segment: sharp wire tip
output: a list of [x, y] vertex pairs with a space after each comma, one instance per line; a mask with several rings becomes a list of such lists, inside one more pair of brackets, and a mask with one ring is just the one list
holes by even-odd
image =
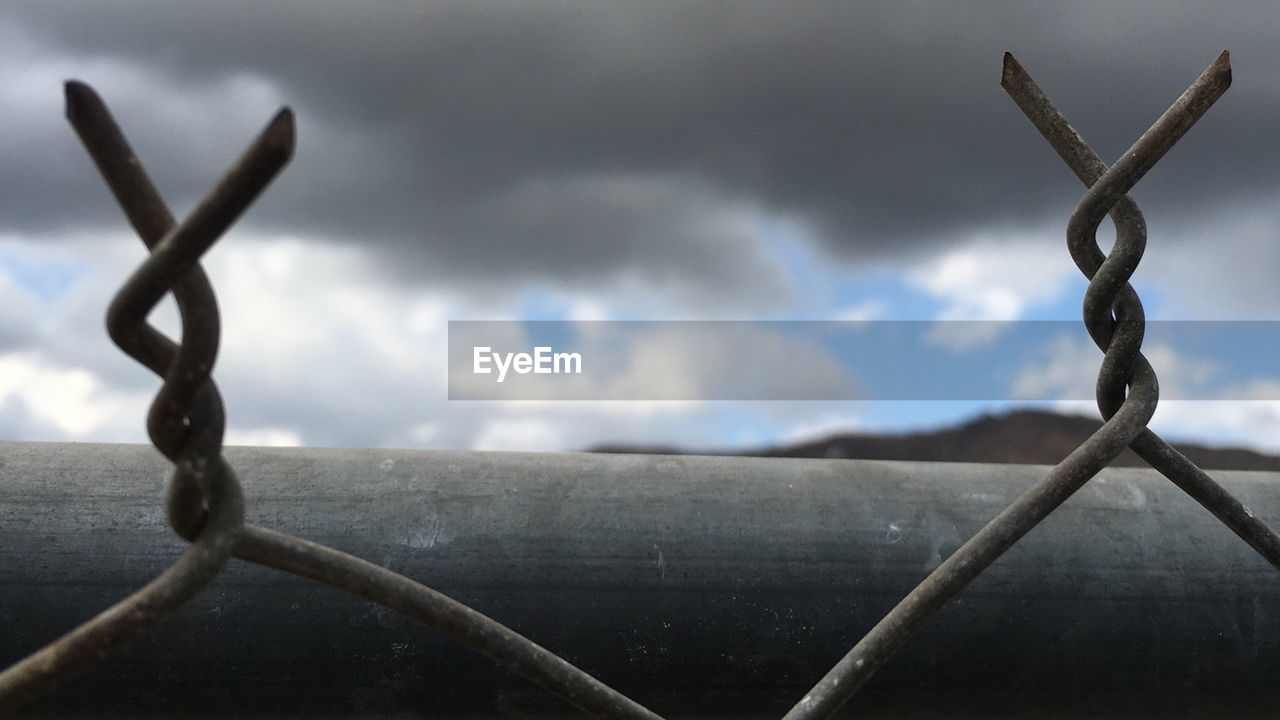
[[291, 108], [284, 106], [276, 115], [270, 123], [266, 131], [267, 138], [271, 145], [282, 151], [286, 159], [291, 157], [294, 151], [296, 139], [295, 116]]
[[1003, 57], [1001, 81], [1001, 86], [1007, 89], [1014, 81], [1015, 76], [1019, 74], [1022, 69], [1020, 65], [1011, 52], [1006, 51]]
[[78, 114], [87, 102], [91, 102], [97, 95], [88, 84], [76, 79], [70, 79], [64, 82], [65, 113], [67, 118], [71, 119]]
[[1225, 83], [1228, 87], [1231, 83], [1233, 78], [1232, 69], [1230, 62], [1230, 55], [1228, 50], [1224, 50], [1216, 60], [1213, 66], [1215, 71], [1224, 78]]

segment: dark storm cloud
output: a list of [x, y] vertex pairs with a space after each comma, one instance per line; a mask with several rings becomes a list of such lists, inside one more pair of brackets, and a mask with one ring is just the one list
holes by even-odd
[[[1280, 94], [1266, 79], [1280, 71], [1280, 48], [1274, 41], [1277, 13], [1268, 3], [1232, 5], [1214, 12], [1176, 3], [1014, 4], [887, 3], [872, 10], [859, 3], [437, 3], [269, 4], [24, 4], [9, 15], [48, 51], [84, 63], [105, 58], [143, 65], [199, 97], [223, 79], [245, 73], [265, 78], [300, 110], [300, 156], [252, 216], [257, 224], [382, 247], [406, 276], [593, 278], [623, 272], [724, 286], [774, 274], [753, 240], [752, 211], [800, 219], [826, 248], [849, 260], [907, 256], [980, 227], [1064, 222], [1082, 191], [998, 87], [1001, 53], [1011, 49], [1105, 159], [1120, 154], [1224, 47], [1233, 51], [1237, 85], [1134, 194], [1150, 215], [1172, 218], [1249, 194], [1274, 194], [1278, 181]], [[35, 144], [9, 150], [0, 209], [8, 229], [34, 232], [74, 223], [120, 222], [64, 133], [65, 157]], [[146, 97], [134, 95], [137, 106], [118, 109], [157, 139], [148, 158], [180, 204], [191, 202], [221, 166], [194, 162], [178, 150], [183, 131], [148, 116]], [[216, 127], [200, 140], [230, 158], [247, 138]], [[59, 123], [55, 117], [24, 117], [32, 125]], [[251, 108], [265, 120], [271, 107]]]

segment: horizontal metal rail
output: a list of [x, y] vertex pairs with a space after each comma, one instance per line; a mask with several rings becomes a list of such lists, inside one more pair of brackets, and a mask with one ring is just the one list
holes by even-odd
[[[1045, 472], [1036, 466], [649, 456], [226, 448], [226, 457], [245, 478], [249, 520], [310, 538], [433, 586], [547, 647], [665, 717], [775, 717], [910, 589]], [[1267, 717], [1280, 658], [1280, 574], [1154, 470], [1107, 469], [977, 579], [876, 677], [847, 708], [855, 717], [923, 717], [968, 709], [998, 715], [1036, 710], [1095, 717], [1176, 717], [1192, 712]], [[90, 710], [127, 716], [167, 711], [186, 717], [420, 716], [577, 717], [576, 712], [530, 682], [378, 606], [318, 585], [233, 561], [203, 594], [109, 661], [28, 709], [36, 717]], [[150, 446], [0, 443], [0, 664], [14, 661], [66, 627], [126, 594], [182, 553], [155, 504], [171, 466]], [[1218, 479], [1253, 508], [1280, 508], [1280, 474], [1228, 473]]]

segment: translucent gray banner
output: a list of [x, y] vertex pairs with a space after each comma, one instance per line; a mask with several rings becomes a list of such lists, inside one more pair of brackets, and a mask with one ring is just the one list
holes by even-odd
[[[1093, 399], [1096, 374], [1102, 356], [1079, 321], [683, 321], [453, 321], [449, 323], [449, 399], [454, 400], [629, 401], [1003, 400], [1042, 401]], [[1161, 398], [1167, 400], [1280, 400], [1280, 323], [1269, 321], [1149, 321], [1143, 350], [1160, 376]]]

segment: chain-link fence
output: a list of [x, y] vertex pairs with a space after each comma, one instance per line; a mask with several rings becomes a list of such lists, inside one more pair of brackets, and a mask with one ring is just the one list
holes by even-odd
[[[398, 611], [518, 672], [591, 715], [615, 718], [660, 717], [543, 647], [469, 607], [382, 566], [321, 545], [244, 522], [244, 500], [236, 476], [222, 454], [224, 415], [218, 389], [210, 376], [219, 337], [218, 314], [211, 286], [198, 261], [292, 157], [294, 130], [292, 112], [283, 109], [184, 221], [177, 224], [100, 98], [86, 84], [67, 83], [67, 115], [151, 255], [114, 298], [106, 318], [111, 337], [121, 349], [165, 380], [146, 419], [151, 442], [175, 465], [165, 506], [169, 526], [191, 545], [166, 571], [120, 602], [0, 673], [0, 711], [23, 707], [106, 657], [112, 649], [156, 624], [206, 588], [233, 557], [317, 581]], [[1145, 222], [1127, 193], [1224, 93], [1232, 75], [1224, 52], [1115, 164], [1109, 168], [1074, 130], [1012, 56], [1005, 56], [1002, 86], [1088, 189], [1067, 226], [1068, 247], [1079, 269], [1090, 280], [1083, 304], [1084, 325], [1103, 354], [1096, 394], [1105, 425], [937, 566], [784, 715], [793, 720], [830, 717], [904, 644], [983, 571], [1128, 447], [1231, 529], [1275, 567], [1280, 568], [1280, 537], [1229, 492], [1147, 428], [1159, 398], [1155, 372], [1141, 352], [1145, 320], [1141, 300], [1128, 282], [1145, 248]], [[182, 321], [181, 342], [175, 342], [146, 322], [149, 314], [168, 292], [174, 295]], [[1118, 232], [1111, 253], [1103, 254], [1096, 241], [1097, 227], [1109, 213]]]

